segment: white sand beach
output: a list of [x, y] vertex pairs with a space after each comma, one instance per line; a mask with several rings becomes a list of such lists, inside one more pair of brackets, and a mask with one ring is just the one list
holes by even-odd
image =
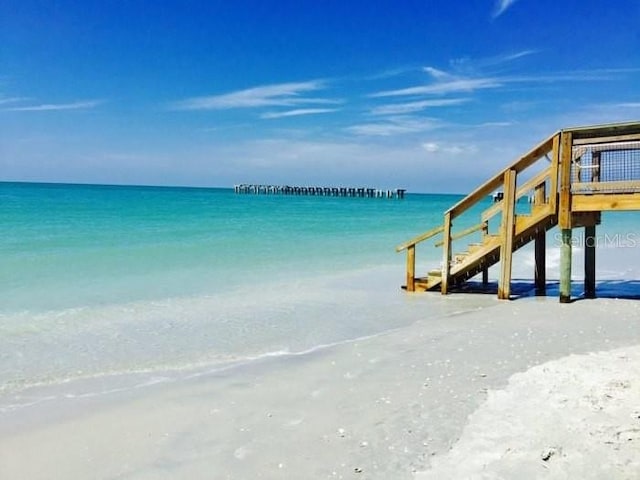
[[[604, 298], [561, 305], [554, 296], [501, 302], [477, 311], [414, 324], [386, 334], [301, 355], [274, 357], [215, 373], [97, 396], [73, 394], [75, 386], [65, 385], [50, 392], [51, 400], [0, 415], [0, 479], [286, 479], [355, 478], [378, 479], [469, 478], [637, 478], [639, 453], [640, 323], [640, 301]], [[428, 294], [410, 298], [428, 305]]]

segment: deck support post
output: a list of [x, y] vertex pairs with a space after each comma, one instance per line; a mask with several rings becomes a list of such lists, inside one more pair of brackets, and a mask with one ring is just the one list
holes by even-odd
[[546, 232], [542, 231], [537, 233], [535, 239], [535, 271], [534, 275], [535, 281], [535, 294], [538, 296], [542, 296], [546, 295]]
[[500, 255], [501, 271], [498, 289], [498, 299], [509, 299], [512, 270], [513, 244], [514, 237], [516, 180], [517, 174], [515, 170], [511, 169], [504, 173], [504, 189], [501, 238]]
[[[535, 270], [534, 274], [535, 282], [535, 294], [539, 296], [544, 296], [546, 293], [546, 231], [542, 229], [536, 232], [535, 237], [535, 245], [534, 249], [535, 253]], [[544, 205], [546, 201], [546, 192], [545, 183], [543, 183], [536, 187], [534, 193], [534, 205], [540, 207]]]
[[[534, 274], [535, 282], [535, 294], [539, 296], [544, 296], [546, 293], [546, 231], [542, 229], [536, 232], [535, 237], [535, 270]], [[534, 193], [534, 206], [544, 206], [546, 199], [545, 183], [543, 183], [536, 187]]]
[[584, 294], [586, 298], [595, 298], [596, 280], [596, 244], [597, 240], [596, 233], [596, 225], [591, 226], [585, 226], [584, 251], [585, 255], [584, 262], [584, 273], [585, 277], [584, 282]]
[[488, 284], [488, 268], [486, 267], [484, 267], [482, 271], [482, 283], [485, 288]]
[[571, 273], [572, 251], [572, 222], [571, 199], [571, 176], [572, 148], [573, 140], [571, 132], [562, 132], [561, 135], [560, 169], [558, 223], [561, 231], [560, 262], [560, 284], [559, 299], [560, 303], [569, 303], [571, 300]]
[[561, 230], [560, 263], [560, 303], [569, 303], [571, 300], [571, 279], [572, 247], [572, 231], [570, 228]]
[[451, 212], [446, 212], [444, 218], [443, 245], [443, 259], [441, 279], [441, 294], [446, 295], [448, 292], [449, 275], [451, 260], [451, 233], [452, 221]]
[[408, 292], [415, 292], [415, 245], [410, 245], [407, 249], [406, 277], [406, 288]]

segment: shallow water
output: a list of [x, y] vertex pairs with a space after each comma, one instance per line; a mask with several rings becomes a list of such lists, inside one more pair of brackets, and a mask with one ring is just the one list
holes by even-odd
[[[0, 183], [0, 382], [0, 391], [12, 396], [30, 386], [56, 384], [76, 379], [137, 373], [139, 384], [153, 380], [155, 372], [191, 372], [272, 355], [292, 354], [400, 328], [421, 319], [440, 317], [493, 304], [493, 296], [410, 296], [398, 289], [404, 281], [404, 254], [395, 253], [394, 246], [442, 222], [442, 212], [461, 197], [453, 195], [410, 195], [403, 200], [247, 195], [236, 195], [233, 190]], [[637, 216], [605, 215], [608, 232], [623, 234], [637, 232]], [[428, 245], [418, 249], [418, 269], [426, 270], [439, 265], [440, 251]], [[514, 278], [531, 278], [531, 252], [524, 249], [514, 267]], [[552, 232], [548, 235], [550, 279], [557, 265]], [[467, 219], [455, 225], [462, 229]], [[613, 268], [608, 278], [616, 278]]]

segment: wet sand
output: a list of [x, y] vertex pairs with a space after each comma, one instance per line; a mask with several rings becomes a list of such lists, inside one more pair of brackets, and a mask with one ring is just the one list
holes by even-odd
[[[95, 396], [73, 396], [52, 392], [53, 400], [0, 415], [0, 478], [57, 479], [238, 479], [363, 478], [372, 479], [451, 478], [513, 478], [563, 478], [563, 472], [580, 472], [581, 478], [598, 478], [590, 464], [608, 460], [591, 454], [610, 438], [611, 430], [599, 434], [597, 429], [558, 437], [551, 436], [562, 426], [569, 431], [580, 417], [592, 426], [588, 411], [605, 403], [591, 403], [590, 397], [617, 407], [606, 424], [627, 433], [623, 420], [637, 422], [627, 396], [638, 389], [638, 350], [632, 347], [640, 343], [640, 301], [605, 298], [560, 305], [555, 297], [530, 298], [496, 304], [468, 313], [427, 320], [385, 334], [300, 355], [271, 358], [206, 375]], [[624, 445], [635, 446], [633, 458], [619, 460], [607, 478], [629, 478], [640, 457], [636, 429]], [[506, 450], [522, 454], [522, 461], [500, 464]], [[562, 410], [559, 394], [571, 405], [571, 415]], [[428, 294], [414, 298], [428, 308]], [[556, 470], [555, 465], [570, 466], [574, 470]], [[609, 354], [582, 355], [619, 349]]]

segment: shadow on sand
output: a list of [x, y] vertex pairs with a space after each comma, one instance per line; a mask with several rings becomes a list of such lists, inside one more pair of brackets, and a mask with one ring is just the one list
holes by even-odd
[[[603, 280], [596, 283], [596, 298], [611, 298], [640, 300], [640, 280]], [[460, 285], [451, 287], [449, 291], [457, 293], [475, 293], [497, 295], [498, 290], [498, 286], [497, 282], [490, 282], [485, 285], [480, 282], [470, 281]], [[528, 297], [537, 296], [535, 286], [533, 280], [519, 279], [514, 279], [511, 284], [511, 300]], [[572, 284], [572, 301], [590, 300], [584, 296], [584, 291], [582, 282], [574, 281]], [[546, 292], [538, 296], [553, 297], [559, 297], [559, 281], [548, 281], [546, 285]]]

